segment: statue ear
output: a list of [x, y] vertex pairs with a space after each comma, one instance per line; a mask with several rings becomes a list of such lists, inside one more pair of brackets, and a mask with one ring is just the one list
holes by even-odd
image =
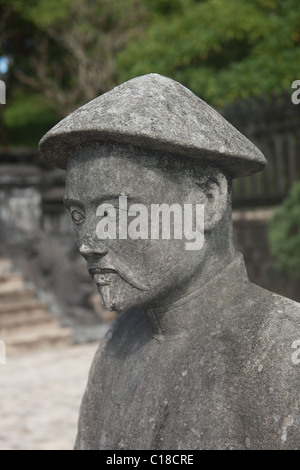
[[226, 211], [228, 195], [228, 183], [226, 178], [224, 174], [218, 171], [214, 175], [209, 181], [204, 189], [204, 213], [204, 217], [205, 231], [209, 231], [213, 229], [223, 217], [225, 211]]

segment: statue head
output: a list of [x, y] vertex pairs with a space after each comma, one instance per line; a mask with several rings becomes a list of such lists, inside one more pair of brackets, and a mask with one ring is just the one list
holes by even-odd
[[233, 177], [250, 174], [263, 168], [266, 160], [253, 145], [209, 106], [180, 84], [154, 73], [127, 82], [87, 104], [67, 117], [45, 135], [40, 144], [40, 150], [44, 158], [67, 170], [65, 203], [71, 214], [74, 226], [74, 236], [80, 252], [86, 260], [88, 269], [97, 286], [105, 307], [112, 310], [123, 311], [133, 307], [157, 304], [163, 299], [184, 297], [194, 287], [202, 284], [222, 266], [227, 264], [233, 256], [231, 217], [231, 181]]

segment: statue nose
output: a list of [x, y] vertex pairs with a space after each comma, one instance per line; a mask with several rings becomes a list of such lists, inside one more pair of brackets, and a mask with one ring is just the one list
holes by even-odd
[[79, 248], [81, 255], [86, 256], [96, 254], [104, 255], [108, 253], [108, 250], [102, 245], [97, 245], [96, 247], [84, 244], [82, 244]]

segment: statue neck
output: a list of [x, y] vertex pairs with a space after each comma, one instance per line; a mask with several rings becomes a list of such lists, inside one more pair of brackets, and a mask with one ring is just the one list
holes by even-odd
[[201, 324], [205, 323], [206, 319], [211, 320], [211, 316], [217, 315], [219, 311], [225, 309], [227, 305], [232, 305], [235, 297], [240, 294], [249, 282], [242, 255], [236, 252], [232, 258], [221, 264], [210, 260], [210, 268], [202, 270], [201, 275], [191, 284], [185, 287], [184, 293], [180, 291], [177, 296], [172, 294], [171, 298], [167, 296], [162, 300], [144, 309], [147, 321], [154, 337], [160, 340], [176, 340], [182, 338], [187, 337], [194, 328], [201, 329]]

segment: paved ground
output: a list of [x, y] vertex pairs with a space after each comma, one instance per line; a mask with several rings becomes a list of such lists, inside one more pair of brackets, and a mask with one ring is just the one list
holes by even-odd
[[98, 344], [93, 343], [86, 345], [82, 345], [24, 353], [6, 357], [6, 365], [0, 365], [0, 450], [67, 450], [73, 448], [77, 429], [77, 423], [80, 403], [86, 384], [89, 369]]

